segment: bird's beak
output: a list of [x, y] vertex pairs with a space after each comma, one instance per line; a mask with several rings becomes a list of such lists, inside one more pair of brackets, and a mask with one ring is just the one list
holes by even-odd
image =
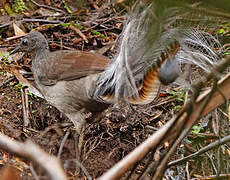
[[15, 47], [15, 49], [10, 52], [10, 55], [14, 54], [20, 51], [20, 45], [19, 45]]

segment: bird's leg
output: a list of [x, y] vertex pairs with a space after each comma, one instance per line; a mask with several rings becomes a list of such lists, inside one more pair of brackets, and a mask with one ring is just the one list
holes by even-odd
[[[86, 122], [94, 122], [100, 120], [104, 113], [102, 112], [93, 113], [91, 117], [89, 117], [88, 118], [87, 113], [84, 109], [81, 111], [76, 112], [78, 113], [72, 113], [66, 114], [68, 118], [72, 121], [75, 127], [76, 131], [77, 132], [75, 136], [74, 136], [76, 144], [76, 156], [79, 161], [81, 161], [82, 150], [85, 134]], [[79, 171], [79, 168], [77, 168], [77, 171]]]
[[85, 134], [86, 123], [85, 120], [83, 124], [82, 123], [81, 133], [80, 131], [78, 138], [79, 136], [78, 143], [78, 150], [80, 161], [81, 159], [81, 154], [82, 156], [81, 152], [82, 154], [82, 148], [84, 140]]
[[76, 137], [76, 147], [77, 145], [76, 152], [77, 150], [76, 154], [79, 161], [81, 160], [81, 151], [83, 143], [84, 138], [84, 134], [86, 121], [86, 117], [83, 112], [79, 111], [79, 112], [71, 114], [67, 114], [67, 116], [73, 123], [75, 127], [77, 134], [75, 137]]

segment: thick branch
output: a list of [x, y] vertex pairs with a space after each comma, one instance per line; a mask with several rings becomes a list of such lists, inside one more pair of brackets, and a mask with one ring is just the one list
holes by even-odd
[[56, 157], [49, 155], [42, 150], [36, 145], [30, 141], [26, 141], [25, 143], [18, 142], [9, 138], [10, 137], [5, 136], [0, 133], [0, 148], [8, 152], [15, 154], [19, 156], [35, 162], [46, 170], [52, 180], [67, 180], [66, 176], [61, 166], [60, 162]]

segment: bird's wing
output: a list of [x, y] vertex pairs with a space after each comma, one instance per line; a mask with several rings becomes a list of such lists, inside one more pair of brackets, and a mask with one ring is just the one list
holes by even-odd
[[50, 80], [54, 80], [61, 81], [63, 80], [68, 81], [78, 79], [92, 74], [96, 74], [101, 72], [104, 71], [111, 61], [109, 59], [102, 55], [94, 53], [82, 51], [70, 51], [66, 50], [68, 51], [58, 51], [51, 53], [50, 57], [52, 67], [48, 70], [47, 77]]

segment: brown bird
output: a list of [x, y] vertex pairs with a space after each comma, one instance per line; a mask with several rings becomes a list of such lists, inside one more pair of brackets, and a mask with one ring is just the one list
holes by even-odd
[[209, 34], [198, 30], [190, 29], [174, 29], [162, 30], [158, 29], [156, 34], [155, 23], [153, 26], [149, 25], [149, 16], [156, 17], [150, 12], [151, 8], [147, 8], [146, 10], [130, 17], [125, 24], [118, 54], [114, 56], [113, 61], [104, 56], [94, 53], [81, 51], [63, 50], [50, 52], [47, 40], [40, 32], [32, 31], [23, 38], [21, 42], [10, 54], [20, 51], [29, 52], [33, 54], [32, 69], [35, 81], [39, 90], [46, 100], [67, 116], [73, 123], [78, 133], [82, 135], [82, 128], [86, 120], [84, 110], [91, 111], [94, 117], [99, 114], [111, 104], [121, 100], [134, 104], [147, 104], [154, 100], [159, 91], [161, 83], [168, 84], [176, 80], [179, 75], [179, 62], [191, 62], [197, 65], [206, 71], [210, 69], [216, 62], [219, 56], [215, 49], [220, 46], [219, 42]]
[[[66, 115], [74, 124], [78, 132], [81, 132], [82, 125], [85, 119], [84, 114], [81, 110], [85, 109], [95, 114], [102, 111], [108, 107], [110, 103], [115, 102], [115, 93], [113, 89], [100, 93], [96, 93], [98, 91], [100, 76], [111, 66], [112, 61], [106, 57], [99, 54], [83, 51], [59, 50], [61, 51], [50, 52], [47, 41], [41, 33], [37, 31], [33, 31], [22, 39], [21, 43], [10, 53], [12, 54], [20, 51], [34, 53], [34, 58], [32, 62], [32, 70], [37, 87], [45, 99]], [[136, 104], [145, 104], [152, 101], [156, 96], [160, 86], [160, 82], [157, 76], [158, 69], [161, 63], [167, 59], [168, 57], [166, 53], [162, 53], [162, 56], [157, 60], [158, 64], [153, 65], [148, 71], [143, 78], [143, 82], [137, 87], [138, 91], [138, 97], [136, 97], [134, 93], [131, 97], [126, 97], [128, 102]], [[169, 53], [174, 56], [178, 50], [179, 46], [176, 42], [171, 48]], [[117, 99], [125, 98], [124, 95], [120, 95]]]

